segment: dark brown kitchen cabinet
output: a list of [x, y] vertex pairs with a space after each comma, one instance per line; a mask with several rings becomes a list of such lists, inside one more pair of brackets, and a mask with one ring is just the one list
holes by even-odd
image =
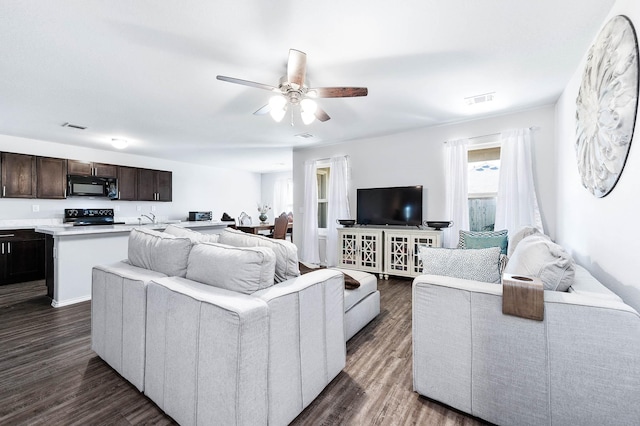
[[11, 198], [36, 198], [36, 157], [32, 155], [9, 153], [2, 153], [0, 159], [1, 178], [2, 188], [2, 197]]
[[138, 169], [132, 167], [118, 166], [118, 180], [119, 200], [137, 200], [138, 182]]
[[143, 201], [172, 201], [172, 172], [146, 169], [138, 169], [138, 200]]
[[33, 230], [29, 229], [0, 230], [0, 284], [7, 284], [45, 279], [45, 241], [44, 234], [37, 233]]
[[82, 161], [78, 160], [68, 160], [68, 174], [73, 175], [108, 177], [117, 177], [118, 171], [118, 166], [109, 164]]
[[52, 199], [66, 199], [67, 167], [67, 159], [44, 157], [36, 157], [37, 183], [37, 198]]

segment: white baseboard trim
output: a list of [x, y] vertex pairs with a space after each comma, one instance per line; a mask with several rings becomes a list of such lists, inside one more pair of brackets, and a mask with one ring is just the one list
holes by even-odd
[[55, 308], [66, 306], [86, 301], [91, 300], [91, 295], [87, 295], [89, 296], [77, 297], [79, 298], [70, 299], [62, 301], [52, 300], [51, 306]]

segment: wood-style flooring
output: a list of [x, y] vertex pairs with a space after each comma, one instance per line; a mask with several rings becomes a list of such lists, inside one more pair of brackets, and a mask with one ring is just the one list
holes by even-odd
[[[0, 425], [101, 425], [176, 424], [173, 420], [99, 358], [90, 348], [90, 301], [59, 308], [51, 308], [43, 280], [28, 283], [0, 286]], [[411, 281], [402, 279], [379, 280], [381, 295], [381, 314], [347, 343], [347, 366], [329, 385], [315, 401], [294, 420], [293, 425], [476, 425], [481, 421], [419, 396], [412, 391], [411, 328]]]

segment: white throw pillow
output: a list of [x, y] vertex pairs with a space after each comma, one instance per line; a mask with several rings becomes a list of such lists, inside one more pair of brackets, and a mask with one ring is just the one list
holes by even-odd
[[219, 234], [205, 234], [182, 227], [171, 224], [165, 228], [164, 232], [171, 235], [181, 237], [186, 237], [190, 239], [193, 243], [204, 242], [210, 242], [217, 243], [219, 240]]
[[457, 249], [437, 248], [425, 246], [419, 246], [419, 256], [422, 262], [423, 268], [422, 273], [427, 274], [440, 275], [499, 284], [501, 282], [500, 267], [501, 247], [494, 247], [479, 249]]
[[272, 249], [264, 247], [236, 247], [214, 243], [199, 243], [193, 246], [189, 257], [186, 278], [216, 287], [247, 294], [272, 286], [274, 282], [274, 274], [276, 257]]
[[517, 246], [520, 241], [528, 236], [533, 235], [537, 235], [544, 236], [548, 238], [545, 234], [541, 233], [538, 229], [532, 226], [524, 226], [517, 231], [510, 237], [507, 256], [511, 257]]
[[168, 276], [174, 276], [185, 277], [187, 268], [187, 262], [192, 245], [192, 241], [188, 238], [182, 237], [176, 237], [165, 233], [152, 230], [135, 228], [130, 232], [128, 244], [128, 259], [130, 264], [139, 267], [163, 273]]
[[274, 252], [276, 257], [275, 278], [275, 282], [282, 282], [300, 275], [297, 252], [297, 247], [291, 242], [284, 240], [275, 239], [247, 233], [229, 228], [225, 228], [220, 234], [219, 243], [237, 247], [266, 247], [271, 248]]
[[554, 243], [546, 236], [542, 234], [533, 234], [522, 239], [518, 244], [507, 264], [504, 272], [510, 274], [540, 277], [543, 283], [545, 290], [567, 291], [574, 281], [575, 271], [575, 263], [571, 256], [560, 246]]

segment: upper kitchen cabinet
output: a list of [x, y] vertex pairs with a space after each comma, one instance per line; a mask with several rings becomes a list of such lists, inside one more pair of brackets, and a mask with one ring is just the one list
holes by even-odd
[[132, 201], [138, 199], [138, 169], [133, 167], [119, 166], [118, 169], [118, 180], [119, 200], [128, 200]]
[[43, 157], [36, 157], [37, 183], [37, 198], [52, 199], [66, 199], [67, 168], [67, 159]]
[[68, 160], [68, 174], [73, 175], [90, 176], [109, 177], [116, 178], [118, 174], [118, 166], [109, 164], [90, 162], [75, 160]]
[[8, 153], [2, 153], [0, 159], [1, 178], [2, 188], [2, 197], [11, 198], [36, 198], [36, 157], [32, 155]]
[[172, 201], [172, 172], [146, 169], [138, 169], [138, 200], [143, 201]]

